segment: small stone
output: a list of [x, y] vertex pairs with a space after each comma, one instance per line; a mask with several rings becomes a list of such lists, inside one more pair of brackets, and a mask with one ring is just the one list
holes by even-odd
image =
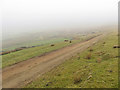
[[107, 74], [107, 76], [110, 76], [110, 74]]
[[87, 66], [84, 67], [87, 68]]
[[47, 82], [46, 86], [49, 86]]
[[104, 83], [105, 83], [105, 81], [101, 81]]
[[49, 84], [53, 83], [51, 82], [49, 82], [45, 85], [48, 86], [49, 86]]
[[111, 70], [109, 70], [109, 72], [114, 72]]
[[61, 74], [56, 75], [59, 76], [61, 76]]
[[78, 61], [80, 58], [81, 57], [78, 57]]
[[88, 79], [92, 78], [92, 76], [91, 74], [88, 78]]
[[89, 73], [89, 75], [92, 75], [92, 73]]

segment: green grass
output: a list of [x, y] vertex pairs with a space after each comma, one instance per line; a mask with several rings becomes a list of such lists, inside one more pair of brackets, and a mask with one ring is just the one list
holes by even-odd
[[3, 48], [3, 52], [4, 51], [12, 50], [23, 46], [29, 47], [33, 46], [42, 45], [54, 43], [60, 42], [64, 40], [66, 38], [54, 38], [52, 39], [48, 40], [50, 39], [46, 40], [37, 40], [33, 42], [34, 41], [29, 42], [31, 41], [24, 43], [26, 42], [22, 43], [18, 43], [14, 45], [7, 48]]
[[2, 56], [2, 68], [15, 64], [22, 61], [27, 60], [36, 56], [39, 56], [45, 53], [53, 51], [64, 47], [72, 44], [77, 43], [88, 38], [92, 37], [92, 35], [87, 35], [89, 36], [84, 37], [86, 36], [82, 37], [78, 38], [80, 39], [72, 40], [72, 43], [66, 42], [64, 42], [64, 39], [62, 42], [58, 42], [53, 40], [53, 41], [55, 44], [55, 46], [51, 47], [49, 43], [42, 46], [34, 47], [35, 48], [30, 48], [22, 50], [15, 52], [0, 56], [1, 58]]
[[58, 49], [63, 47], [67, 45], [69, 45], [69, 43], [60, 42], [60, 43], [55, 44], [55, 46], [51, 47], [50, 44], [49, 44], [42, 46], [31, 48], [26, 49], [12, 53], [5, 55], [2, 56], [2, 67], [4, 68], [5, 67], [16, 63], [22, 61], [32, 58], [36, 56], [39, 56], [45, 53]]
[[[114, 49], [113, 46], [118, 44], [118, 38], [116, 33], [114, 33], [107, 36], [103, 39], [100, 42], [81, 53], [79, 53], [75, 56], [74, 56], [70, 59], [64, 62], [64, 63], [53, 69], [26, 86], [24, 87], [27, 88], [117, 88], [118, 86], [118, 58], [115, 57], [118, 56], [118, 49]], [[89, 55], [90, 59], [87, 58]], [[89, 51], [91, 49], [94, 51]], [[102, 43], [106, 42], [105, 43], [105, 44]]]

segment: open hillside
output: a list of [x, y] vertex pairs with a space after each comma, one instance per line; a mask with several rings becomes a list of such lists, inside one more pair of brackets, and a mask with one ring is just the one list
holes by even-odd
[[114, 45], [118, 45], [118, 35], [115, 31], [114, 33], [112, 32], [107, 35], [101, 40], [97, 43], [81, 53], [77, 53], [77, 55], [71, 57], [73, 58], [69, 59], [62, 64], [55, 68], [43, 75], [38, 78], [37, 79], [26, 86], [24, 87], [27, 88], [117, 88], [118, 86], [118, 57], [119, 59], [118, 52], [118, 48], [113, 48]]
[[[68, 30], [54, 31], [49, 31], [45, 32], [47, 31], [42, 32], [38, 31], [32, 32], [28, 32], [21, 34], [20, 34], [9, 35], [9, 32], [7, 36], [6, 32], [4, 36], [3, 34], [2, 43], [2, 51], [6, 51], [15, 49], [21, 47], [26, 47], [42, 45], [49, 44], [57, 42], [60, 42], [64, 40], [65, 39], [72, 40], [79, 37], [84, 36], [84, 37], [89, 34], [92, 34], [100, 32], [100, 30], [94, 31], [94, 28], [93, 30], [87, 31], [88, 30], [83, 31], [75, 30], [76, 31], [72, 30]], [[0, 51], [1, 53], [1, 49]]]
[[[59, 39], [53, 40], [55, 39], [46, 41], [50, 43], [43, 44], [45, 45], [40, 45], [29, 48], [26, 48], [22, 50], [13, 52], [0, 56], [1, 58], [2, 56], [2, 65], [3, 69], [4, 67], [12, 65], [22, 61], [27, 60], [33, 58], [37, 56], [40, 56], [49, 52], [62, 48], [66, 46], [74, 44], [79, 42], [84, 41], [88, 39], [96, 36], [100, 34], [98, 33], [94, 33], [90, 34], [92, 33], [85, 35], [81, 35], [78, 37], [79, 36], [73, 37], [75, 38], [70, 41], [72, 42], [71, 43], [63, 41], [65, 40], [69, 40], [71, 39]], [[53, 44], [56, 45], [52, 47], [51, 45]], [[44, 41], [43, 41], [44, 43], [46, 42]]]

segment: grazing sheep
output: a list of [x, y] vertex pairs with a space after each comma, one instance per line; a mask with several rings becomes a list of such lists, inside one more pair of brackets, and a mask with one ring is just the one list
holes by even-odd
[[68, 42], [68, 40], [64, 40], [64, 42]]
[[71, 43], [72, 43], [72, 41], [68, 42]]
[[56, 46], [53, 44], [51, 44], [51, 46]]

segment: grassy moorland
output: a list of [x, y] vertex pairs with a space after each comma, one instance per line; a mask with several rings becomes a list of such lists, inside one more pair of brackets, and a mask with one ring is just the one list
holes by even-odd
[[[65, 38], [55, 38], [53, 39], [52, 39], [48, 40], [50, 39], [46, 40], [39, 40], [33, 41], [29, 42], [31, 41], [27, 42], [21, 42], [11, 46], [7, 48], [4, 48], [2, 49], [3, 51], [14, 50], [14, 49], [24, 46], [22, 47], [26, 46], [27, 47], [36, 46], [40, 45], [38, 46], [43, 45], [53, 43], [55, 43], [63, 41]], [[15, 42], [15, 41], [14, 40], [14, 42]]]
[[118, 86], [118, 50], [117, 48], [113, 48], [113, 46], [118, 44], [118, 38], [117, 33], [113, 33], [108, 35], [103, 39], [93, 46], [81, 53], [77, 53], [77, 55], [66, 61], [62, 64], [48, 72], [31, 83], [26, 86], [25, 88], [117, 88]]
[[76, 39], [72, 40], [72, 43], [66, 42], [64, 42], [64, 39], [62, 42], [58, 42], [54, 41], [57, 43], [53, 43], [56, 45], [52, 47], [51, 48], [50, 44], [46, 44], [42, 46], [39, 46], [31, 48], [24, 49], [19, 51], [10, 53], [5, 55], [0, 56], [1, 58], [2, 56], [2, 66], [3, 68], [7, 66], [15, 64], [22, 61], [27, 60], [36, 56], [39, 56], [45, 53], [53, 51], [64, 47], [72, 44], [77, 43], [84, 40], [94, 36], [98, 34], [96, 34], [92, 35], [91, 33], [90, 35], [84, 36], [82, 36]]

